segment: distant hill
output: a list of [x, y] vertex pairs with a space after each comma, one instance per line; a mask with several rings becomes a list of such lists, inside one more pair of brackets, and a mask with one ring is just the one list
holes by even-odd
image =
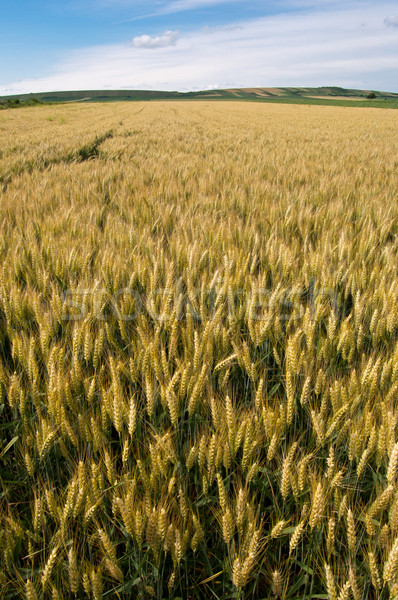
[[[318, 104], [352, 106], [381, 106], [387, 108], [398, 106], [398, 93], [350, 89], [333, 86], [310, 88], [301, 87], [297, 88], [286, 87], [276, 88], [242, 88], [218, 89], [185, 93], [168, 91], [128, 90], [99, 90], [48, 92], [16, 95], [0, 97], [0, 105], [16, 106], [20, 105], [31, 104], [36, 101], [48, 103], [73, 102], [134, 101], [165, 100], [195, 100], [199, 99], [214, 100], [236, 100], [309, 104]], [[372, 92], [375, 96], [374, 100], [366, 97]]]

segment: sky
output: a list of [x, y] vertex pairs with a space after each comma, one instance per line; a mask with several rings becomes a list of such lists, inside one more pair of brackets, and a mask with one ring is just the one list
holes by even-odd
[[142, 89], [186, 91], [238, 87], [272, 87], [333, 85], [352, 88], [398, 92], [398, 5], [396, 1], [371, 0], [83, 0], [21, 0], [2, 4], [0, 20], [0, 95], [49, 91], [104, 89]]

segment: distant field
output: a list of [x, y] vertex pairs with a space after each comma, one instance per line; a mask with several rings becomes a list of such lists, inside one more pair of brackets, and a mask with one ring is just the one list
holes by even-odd
[[[307, 98], [318, 99], [330, 100], [332, 96], [325, 96], [317, 95], [319, 96], [314, 96], [308, 95], [310, 96], [303, 96]], [[349, 97], [350, 102], [351, 101], [358, 101], [365, 102], [363, 95], [362, 97]], [[335, 96], [334, 95], [333, 100], [340, 100], [347, 101], [347, 96]]]
[[[135, 90], [106, 90], [88, 91], [50, 92], [38, 94], [28, 94], [9, 97], [8, 102], [19, 102], [24, 103], [39, 100], [43, 102], [100, 102], [117, 101], [188, 100], [211, 99], [215, 101], [226, 100], [236, 101], [241, 100], [250, 101], [318, 104], [334, 106], [354, 106], [354, 102], [361, 101], [360, 107], [398, 108], [398, 94], [387, 92], [376, 92], [376, 99], [372, 100], [366, 99], [370, 91], [345, 89], [338, 87], [323, 87], [319, 88], [243, 88], [221, 89], [183, 93], [179, 92]], [[0, 108], [5, 106], [6, 100], [0, 98]]]
[[0, 600], [142, 599], [199, 600], [394, 600], [398, 592], [398, 111], [251, 102], [169, 101], [152, 102], [72, 103], [1, 111], [0, 121]]

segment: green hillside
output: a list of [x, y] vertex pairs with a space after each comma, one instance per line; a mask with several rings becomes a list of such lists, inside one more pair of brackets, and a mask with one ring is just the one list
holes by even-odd
[[70, 102], [138, 101], [161, 100], [195, 100], [199, 99], [214, 100], [236, 100], [285, 103], [373, 107], [392, 108], [398, 107], [398, 93], [373, 91], [375, 97], [371, 99], [367, 98], [372, 90], [363, 90], [349, 89], [333, 86], [314, 88], [292, 88], [288, 87], [276, 88], [238, 88], [209, 90], [193, 92], [157, 91], [147, 90], [92, 90], [36, 93], [0, 97], [0, 105], [4, 108], [16, 107], [39, 102], [49, 103]]

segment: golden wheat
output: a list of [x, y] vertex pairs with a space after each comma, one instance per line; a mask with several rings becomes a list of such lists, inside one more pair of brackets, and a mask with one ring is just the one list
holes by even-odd
[[0, 568], [1, 598], [65, 598], [196, 597], [289, 598], [329, 595], [330, 599], [393, 598], [398, 584], [398, 499], [396, 489], [398, 462], [398, 305], [397, 112], [384, 109], [203, 102], [80, 104], [30, 108], [0, 113], [0, 413]]

